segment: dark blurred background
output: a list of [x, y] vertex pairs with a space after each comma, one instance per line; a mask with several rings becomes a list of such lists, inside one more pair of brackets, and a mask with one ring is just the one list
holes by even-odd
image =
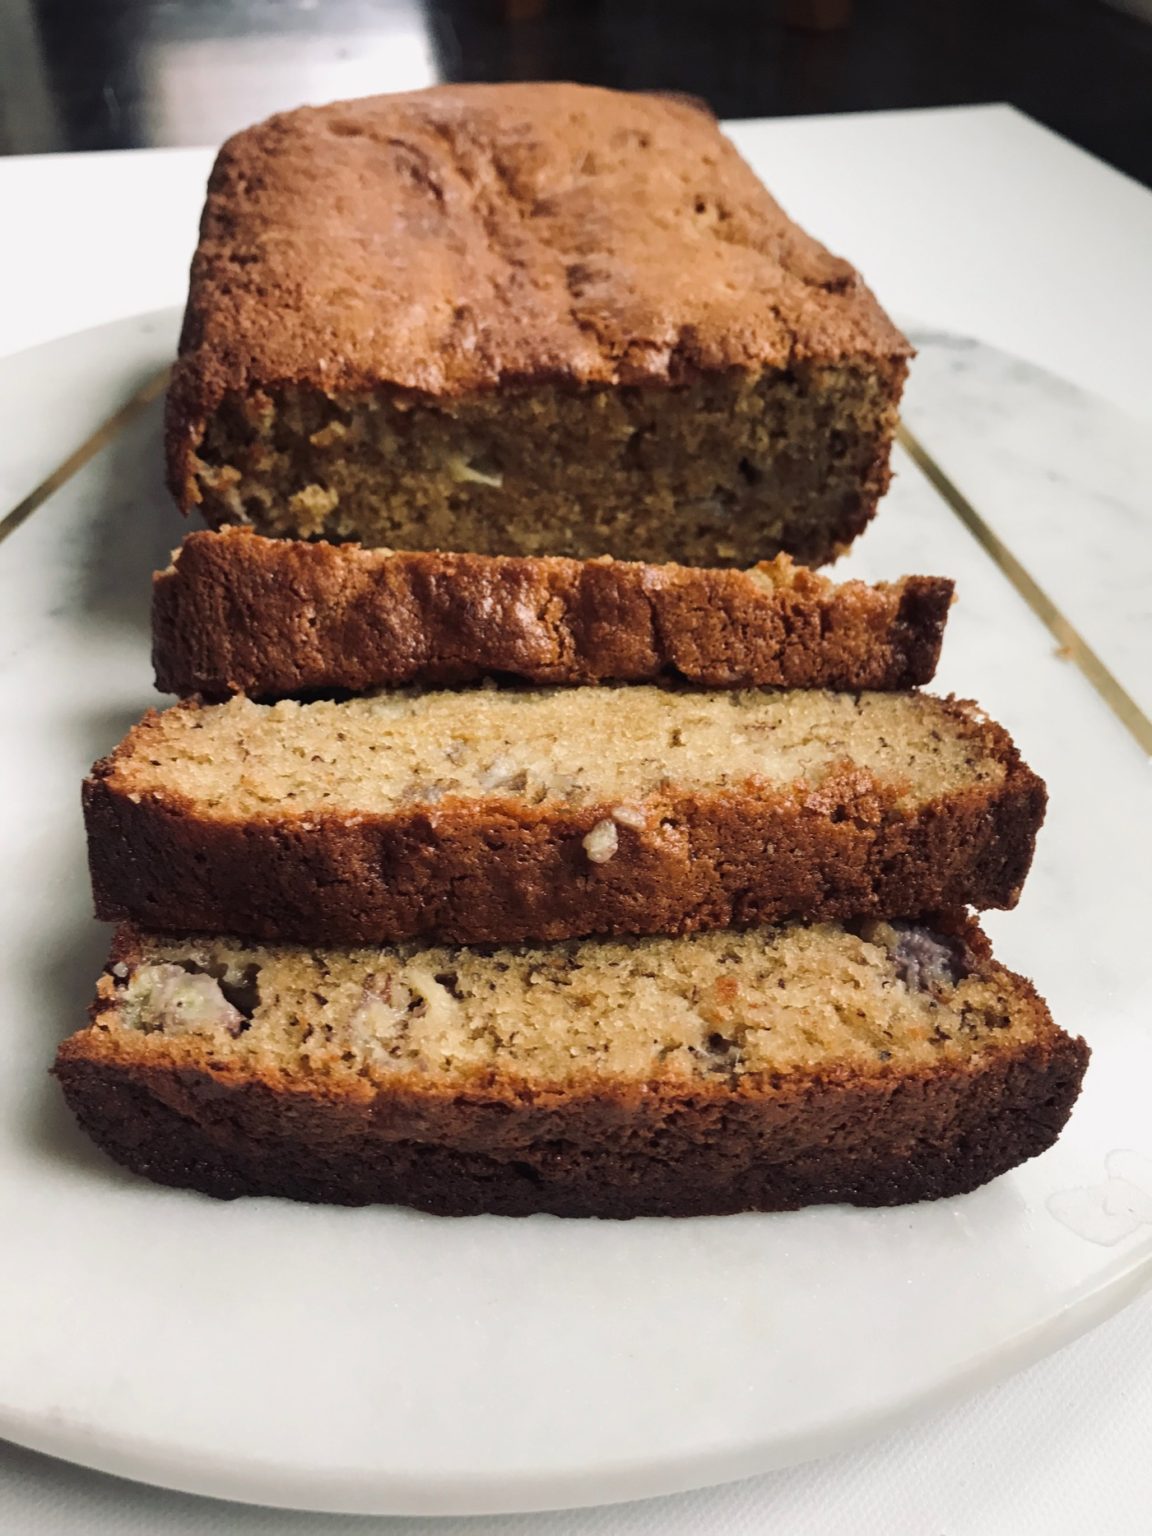
[[415, 87], [443, 80], [565, 78], [620, 87], [677, 89], [705, 97], [722, 117], [781, 115], [1008, 101], [1119, 168], [1152, 186], [1152, 0], [0, 0], [0, 153], [211, 143], [271, 111], [309, 101]]

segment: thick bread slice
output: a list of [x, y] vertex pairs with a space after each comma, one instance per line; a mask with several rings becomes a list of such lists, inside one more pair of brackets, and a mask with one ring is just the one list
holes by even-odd
[[1049, 1147], [1062, 1129], [1078, 1091], [1089, 1051], [1056, 1027], [1031, 985], [993, 962], [980, 930], [958, 919], [932, 932], [906, 924], [863, 924], [857, 933], [828, 925], [517, 950], [252, 948], [231, 940], [120, 934], [87, 1028], [62, 1044], [55, 1070], [82, 1125], [116, 1160], [152, 1179], [226, 1197], [257, 1193], [339, 1203], [398, 1202], [445, 1214], [678, 1215], [785, 1209], [830, 1200], [881, 1205], [964, 1193]]
[[454, 684], [501, 672], [536, 683], [572, 685], [611, 680], [641, 682], [670, 677], [710, 686], [770, 685], [843, 689], [901, 689], [930, 681], [938, 659], [954, 583], [943, 578], [912, 576], [894, 584], [832, 583], [781, 557], [746, 571], [620, 562], [369, 550], [353, 544], [272, 540], [239, 529], [191, 534], [153, 587], [153, 655], [158, 689], [182, 695], [275, 697], [409, 684]]
[[149, 715], [93, 773], [84, 790], [97, 914], [175, 931], [227, 932], [310, 943], [375, 943], [422, 937], [457, 942], [514, 942], [608, 933], [670, 933], [800, 918], [911, 915], [955, 906], [1013, 906], [1030, 863], [1046, 793], [1003, 732], [971, 706], [926, 695], [677, 691], [642, 686], [534, 692], [482, 688], [464, 693], [384, 694], [340, 702], [187, 704]]

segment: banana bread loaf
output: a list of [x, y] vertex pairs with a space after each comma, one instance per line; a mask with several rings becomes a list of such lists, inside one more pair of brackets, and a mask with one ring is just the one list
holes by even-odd
[[400, 548], [748, 565], [782, 550], [811, 565], [832, 559], [866, 524], [887, 482], [890, 443], [910, 349], [853, 271], [791, 223], [705, 112], [679, 101], [564, 84], [455, 85], [283, 113], [234, 137], [222, 149], [210, 180], [167, 422], [170, 485], [183, 508], [199, 505], [211, 525], [244, 521], [264, 533], [347, 539]]
[[534, 691], [488, 688], [442, 693], [386, 693], [339, 702], [184, 704], [148, 716], [93, 773], [84, 790], [97, 915], [168, 930], [222, 932], [311, 943], [376, 943], [421, 937], [468, 943], [556, 939], [600, 933], [670, 933], [804, 917], [909, 916], [953, 906], [1012, 906], [1027, 872], [1045, 805], [1044, 785], [1019, 759], [1007, 735], [971, 706], [920, 694], [677, 690], [642, 685]]
[[828, 926], [503, 950], [252, 948], [230, 939], [120, 935], [87, 1028], [62, 1044], [55, 1071], [82, 1126], [117, 1161], [154, 1180], [228, 1197], [258, 1193], [340, 1203], [398, 1202], [445, 1214], [675, 1215], [787, 1209], [824, 1201], [879, 1205], [962, 1194], [1042, 1151], [1058, 1137], [1078, 1092], [1088, 1048], [1056, 1027], [1030, 984], [994, 963], [976, 926], [954, 921], [936, 932], [906, 924], [864, 924], [855, 931]]
[[495, 672], [550, 685], [680, 678], [711, 686], [775, 685], [840, 689], [902, 689], [931, 680], [954, 587], [944, 578], [910, 576], [895, 584], [833, 583], [781, 557], [746, 572], [618, 562], [368, 550], [356, 545], [266, 539], [242, 529], [190, 534], [153, 587], [153, 657], [159, 690], [219, 698], [238, 691], [260, 699], [408, 684], [460, 684]]

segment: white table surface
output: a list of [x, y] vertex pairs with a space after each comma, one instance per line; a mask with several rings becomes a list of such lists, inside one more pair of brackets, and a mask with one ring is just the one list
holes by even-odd
[[[615, 1509], [469, 1521], [359, 1520], [255, 1511], [134, 1487], [0, 1445], [0, 1534], [189, 1536], [387, 1531], [392, 1536], [517, 1533], [545, 1536], [681, 1536], [773, 1531], [865, 1536], [1145, 1536], [1152, 1530], [1152, 1298], [1148, 1298], [1054, 1358], [953, 1410], [850, 1454], [723, 1489]], [[1074, 380], [1144, 419], [1152, 418], [1152, 195], [1005, 107], [739, 123], [731, 133], [791, 214], [858, 265], [889, 308], [934, 328], [975, 336]], [[0, 160], [0, 355], [116, 318], [181, 302], [211, 150], [175, 150]]]

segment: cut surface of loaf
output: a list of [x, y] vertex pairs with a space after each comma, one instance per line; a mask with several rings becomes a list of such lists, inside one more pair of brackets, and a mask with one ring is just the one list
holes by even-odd
[[919, 694], [672, 690], [644, 686], [381, 694], [339, 702], [187, 704], [147, 716], [112, 755], [95, 766], [84, 793], [97, 914], [170, 930], [217, 931], [306, 942], [385, 942], [422, 936], [461, 942], [511, 942], [606, 933], [669, 933], [790, 918], [911, 915], [955, 906], [1011, 906], [1027, 872], [1045, 803], [1044, 785], [1021, 761], [1007, 735], [972, 706]]
[[210, 180], [168, 414], [168, 475], [182, 507], [199, 506], [212, 525], [246, 521], [263, 533], [356, 540], [390, 547], [747, 565], [783, 549], [808, 564], [829, 560], [864, 527], [887, 483], [890, 445], [910, 349], [853, 270], [790, 222], [707, 113], [682, 102], [566, 84], [454, 85], [283, 113], [237, 135], [222, 148]]
[[153, 590], [153, 655], [158, 689], [181, 695], [275, 697], [401, 685], [462, 683], [496, 672], [538, 683], [573, 685], [612, 680], [639, 682], [678, 677], [707, 686], [771, 685], [839, 689], [902, 689], [930, 681], [937, 662], [954, 584], [943, 578], [912, 576], [894, 584], [833, 583], [781, 557], [747, 572], [622, 562], [370, 550], [359, 546], [263, 538], [244, 529], [189, 534], [168, 570], [156, 574]]
[[436, 1212], [626, 1216], [785, 1209], [828, 1200], [880, 1205], [963, 1193], [1046, 1149], [1061, 1131], [1079, 1089], [1088, 1049], [1058, 1029], [1031, 985], [994, 963], [976, 926], [946, 918], [935, 931], [905, 923], [866, 922], [853, 931], [829, 925], [479, 952], [446, 947], [337, 950], [251, 947], [234, 940], [120, 933], [88, 1027], [62, 1044], [55, 1070], [82, 1125], [113, 1157], [146, 1177], [219, 1195], [272, 1194], [313, 1201], [406, 1203]]

